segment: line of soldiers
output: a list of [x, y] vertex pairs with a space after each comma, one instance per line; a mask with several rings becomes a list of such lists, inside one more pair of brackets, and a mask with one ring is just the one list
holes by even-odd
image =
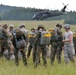
[[[75, 47], [76, 48], [75, 38], [74, 40], [73, 38], [73, 34], [70, 30], [70, 25], [67, 25], [67, 24], [64, 26], [65, 32], [64, 36], [61, 30], [62, 29], [62, 25], [61, 24], [57, 24], [56, 27], [57, 28], [53, 28], [48, 31], [46, 31], [45, 27], [43, 25], [39, 25], [37, 28], [37, 29], [32, 28], [30, 33], [27, 33], [29, 32], [25, 29], [25, 25], [23, 24], [21, 24], [18, 28], [14, 28], [14, 25], [11, 24], [8, 28], [8, 25], [6, 24], [2, 25], [4, 26], [0, 25], [0, 51], [1, 49], [0, 53], [0, 57], [3, 57], [1, 56], [5, 55], [6, 59], [9, 60], [14, 57], [15, 59], [15, 63], [17, 67], [19, 64], [19, 56], [21, 53], [21, 56], [23, 60], [24, 65], [27, 65], [27, 58], [29, 58], [31, 53], [31, 51], [32, 51], [34, 66], [37, 67], [41, 60], [40, 59], [42, 54], [43, 64], [45, 67], [47, 64], [47, 60], [46, 60], [48, 55], [50, 54], [50, 56], [51, 64], [53, 65], [54, 64], [55, 56], [57, 57], [58, 63], [59, 64], [61, 64], [61, 61], [62, 49], [64, 46], [64, 55], [65, 63], [68, 64], [69, 59], [75, 63], [76, 65], [75, 56], [75, 52], [74, 48]], [[26, 56], [26, 50], [28, 46], [28, 51]], [[49, 48], [50, 47], [51, 49], [51, 53], [50, 53]], [[74, 46], [73, 45], [73, 40], [74, 42]], [[9, 27], [9, 31], [8, 29]], [[49, 46], [51, 45], [51, 47]], [[20, 51], [20, 54], [19, 53]]]

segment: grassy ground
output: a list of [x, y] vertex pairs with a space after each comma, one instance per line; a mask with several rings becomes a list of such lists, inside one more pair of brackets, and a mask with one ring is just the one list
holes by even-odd
[[18, 67], [15, 66], [14, 61], [9, 61], [9, 62], [4, 59], [0, 59], [0, 75], [76, 75], [76, 66], [72, 65], [74, 64], [70, 62], [69, 65], [65, 65], [64, 62], [63, 60], [61, 65], [58, 65], [56, 60], [55, 63], [53, 66], [51, 66], [50, 61], [50, 59], [47, 59], [48, 63], [46, 67], [45, 68], [42, 64], [43, 64], [41, 61], [41, 64], [39, 64], [37, 68], [35, 68], [33, 62], [32, 63], [32, 59], [31, 57], [28, 61], [28, 66], [24, 66], [21, 60], [20, 61], [19, 65], [20, 64]]
[[[34, 68], [34, 65], [32, 61], [32, 56], [29, 60], [28, 58], [28, 66], [24, 66], [22, 61], [20, 59], [20, 63], [18, 64], [21, 64], [17, 67], [16, 68], [15, 64], [13, 60], [12, 61], [8, 61], [3, 58], [4, 59], [0, 59], [0, 75], [76, 75], [76, 66], [74, 66], [74, 64], [70, 62], [68, 65], [65, 65], [64, 63], [64, 59], [62, 56], [62, 64], [60, 65], [58, 65], [57, 60], [55, 62], [53, 66], [51, 66], [50, 61], [50, 59], [47, 59], [48, 62], [46, 67], [43, 66], [43, 62], [40, 63], [42, 64], [38, 64], [40, 65], [36, 68]], [[25, 23], [26, 29], [30, 31], [31, 27], [32, 27], [36, 28], [39, 24], [43, 24], [47, 30], [50, 28], [56, 27], [54, 26], [58, 23], [64, 24], [62, 23], [65, 21], [62, 20], [60, 21], [0, 21], [0, 23], [4, 24], [5, 23], [10, 24], [14, 24], [16, 26], [20, 25], [21, 23]], [[71, 27], [73, 32], [74, 30], [75, 32], [76, 26], [75, 25], [72, 25]], [[64, 31], [63, 28], [62, 30]]]

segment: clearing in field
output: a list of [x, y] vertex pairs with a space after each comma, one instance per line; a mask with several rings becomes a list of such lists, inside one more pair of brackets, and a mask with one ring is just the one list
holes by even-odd
[[[45, 68], [42, 64], [44, 63], [42, 61], [41, 64], [39, 64], [37, 68], [34, 68], [34, 65], [32, 59], [32, 55], [30, 59], [28, 59], [28, 66], [24, 66], [22, 61], [21, 59], [18, 67], [16, 66], [15, 65], [14, 60], [10, 61], [5, 60], [5, 58], [1, 59], [0, 60], [0, 75], [76, 75], [76, 66], [74, 66], [74, 64], [70, 62], [69, 63], [68, 65], [65, 65], [64, 60], [63, 54], [62, 57], [62, 64], [60, 65], [59, 66], [56, 59], [55, 62], [53, 66], [51, 66], [50, 62], [50, 58], [47, 59], [48, 63], [47, 61], [47, 65]], [[63, 24], [64, 22], [64, 20], [60, 20], [56, 21], [0, 21], [0, 23], [4, 24], [7, 23], [8, 25], [12, 24], [16, 26], [14, 27], [18, 27], [21, 23], [24, 23], [27, 30], [28, 30], [29, 32], [32, 27], [37, 28], [37, 27], [39, 24], [43, 24], [47, 30], [51, 28], [54, 28], [57, 23], [59, 23]], [[71, 28], [72, 31], [75, 31], [76, 30], [76, 26], [74, 25], [72, 25]], [[63, 32], [64, 32], [64, 31], [62, 28]]]

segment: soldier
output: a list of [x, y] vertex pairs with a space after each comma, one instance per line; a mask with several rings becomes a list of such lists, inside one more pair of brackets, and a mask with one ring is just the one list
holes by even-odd
[[11, 54], [10, 59], [15, 59], [14, 54], [14, 47], [12, 43], [12, 39], [15, 32], [14, 27], [14, 26], [15, 25], [11, 24], [9, 26], [9, 31], [8, 32], [10, 35], [9, 39], [10, 49], [10, 56]]
[[58, 28], [54, 29], [54, 33], [53, 31], [51, 38], [51, 43], [50, 41], [51, 45], [51, 64], [53, 65], [55, 59], [55, 55], [57, 55], [58, 64], [61, 64], [61, 58], [62, 48], [62, 44], [63, 36], [61, 31], [62, 25], [61, 24], [57, 24], [56, 27]]
[[35, 35], [35, 30], [36, 29], [32, 28], [30, 33], [29, 34], [29, 41], [28, 52], [27, 56], [29, 59], [31, 51], [34, 47], [34, 40], [36, 33]]
[[[3, 52], [4, 53], [7, 60], [10, 60], [10, 48], [8, 43], [9, 34], [8, 34], [8, 31], [7, 31], [8, 25], [6, 24], [4, 24], [1, 31], [1, 28], [0, 28], [0, 44], [1, 44], [1, 52], [0, 52], [0, 57], [2, 57], [3, 56]], [[5, 51], [5, 52], [4, 52]]]
[[74, 44], [75, 54], [76, 56], [76, 30], [73, 34], [73, 40]]
[[26, 42], [25, 44], [26, 40], [26, 38], [24, 33], [19, 29], [16, 29], [15, 31], [15, 35], [13, 37], [12, 41], [15, 48], [14, 54], [15, 52], [15, 62], [17, 67], [19, 65], [18, 58], [18, 52], [20, 49], [20, 51], [22, 55], [24, 65], [27, 65], [27, 61], [25, 51], [24, 50], [26, 46]]
[[42, 45], [41, 42], [41, 34], [44, 30], [44, 26], [43, 25], [39, 25], [38, 27], [38, 31], [35, 38], [35, 43], [34, 43], [37, 48], [36, 53], [35, 66], [36, 68], [39, 63], [40, 57], [40, 53], [42, 52], [43, 65], [44, 64], [45, 66], [47, 62], [46, 59], [46, 45]]
[[28, 32], [25, 28], [25, 24], [21, 24], [19, 27], [21, 31], [25, 34], [26, 38], [26, 43], [28, 46]]
[[63, 43], [64, 41], [64, 59], [66, 64], [68, 64], [69, 60], [69, 59], [73, 62], [74, 62], [76, 66], [75, 56], [75, 52], [73, 42], [73, 34], [71, 30], [70, 29], [70, 25], [69, 24], [65, 24], [64, 27], [65, 31], [64, 38]]
[[[25, 28], [25, 24], [23, 22], [19, 27], [20, 30], [25, 34], [26, 40], [26, 46], [25, 49], [26, 47], [25, 51], [26, 49], [25, 53], [27, 51], [28, 43], [28, 32]], [[18, 55], [21, 60], [22, 55], [21, 57], [21, 55], [20, 50]]]

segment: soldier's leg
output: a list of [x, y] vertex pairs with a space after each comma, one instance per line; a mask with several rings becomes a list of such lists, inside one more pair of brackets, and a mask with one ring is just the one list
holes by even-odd
[[56, 51], [57, 51], [56, 48], [57, 47], [51, 46], [51, 56], [50, 54], [51, 58], [51, 63], [52, 65], [55, 59]]
[[36, 57], [36, 53], [37, 47], [35, 45], [33, 48], [33, 62], [35, 62]]
[[4, 43], [4, 44], [5, 56], [7, 60], [10, 60], [10, 46], [8, 42], [9, 41], [5, 42]]
[[32, 49], [32, 45], [29, 45], [28, 50], [27, 58], [28, 57], [29, 59], [30, 55]]
[[74, 45], [75, 51], [75, 56], [76, 54], [76, 42]]
[[15, 48], [14, 54], [15, 56], [15, 63], [17, 67], [19, 65], [18, 54], [18, 49]]
[[68, 53], [68, 49], [67, 45], [64, 45], [64, 59], [66, 64], [68, 64], [69, 60]]
[[7, 45], [8, 53], [7, 60], [10, 60], [10, 49], [9, 45]]
[[61, 64], [61, 58], [62, 50], [62, 46], [58, 46], [57, 49], [57, 56], [58, 64]]
[[4, 49], [1, 43], [1, 48], [0, 55], [0, 59], [2, 57], [4, 52]]
[[46, 57], [49, 58], [50, 56], [50, 52], [48, 44], [46, 47]]
[[36, 55], [35, 64], [35, 66], [36, 68], [39, 63], [40, 58], [41, 48], [40, 46], [37, 46]]
[[71, 61], [75, 63], [76, 66], [76, 64], [75, 53], [74, 47], [70, 45], [68, 48], [68, 54]]
[[27, 65], [27, 61], [25, 52], [23, 51], [25, 50], [20, 50], [20, 52], [21, 52], [24, 65]]
[[47, 63], [46, 58], [46, 46], [43, 46], [42, 49], [42, 56], [44, 65], [48, 64]]

